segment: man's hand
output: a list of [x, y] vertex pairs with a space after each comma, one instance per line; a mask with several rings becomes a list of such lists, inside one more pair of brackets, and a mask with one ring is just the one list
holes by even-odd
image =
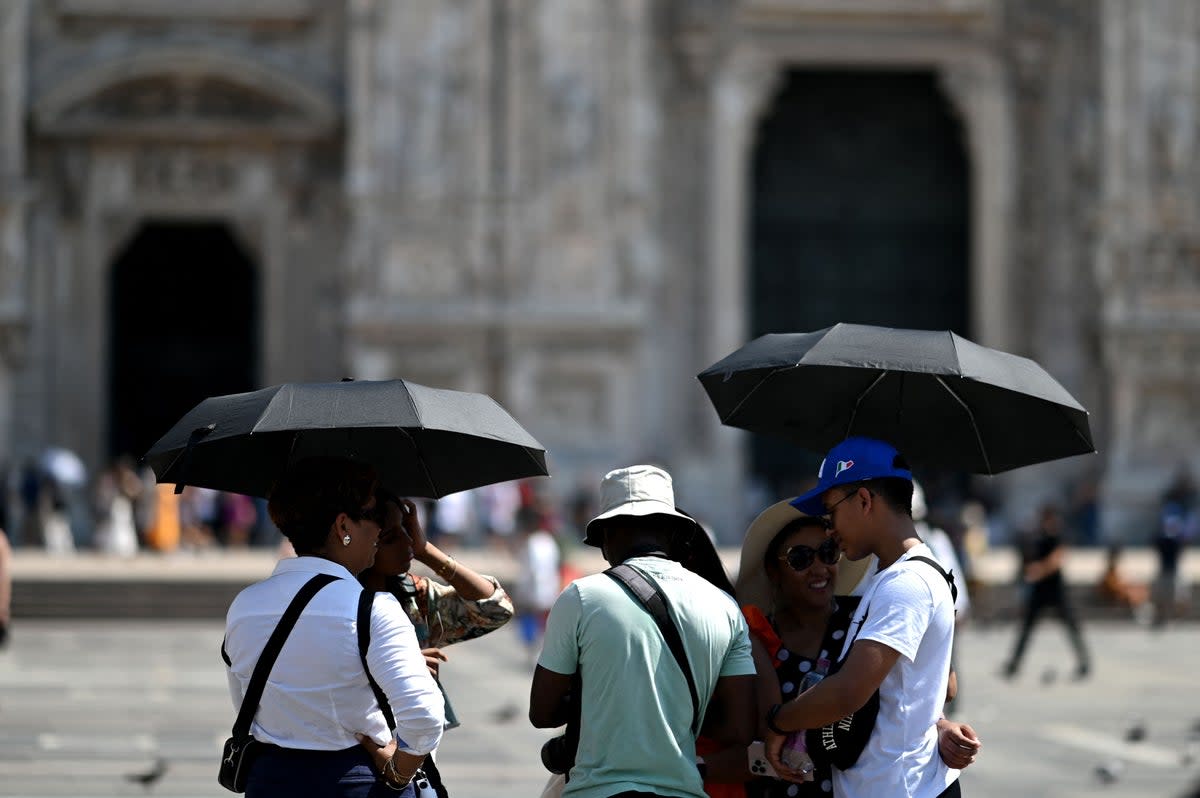
[[421, 649], [424, 656], [427, 667], [435, 680], [438, 679], [440, 662], [448, 661], [447, 656], [437, 647]]
[[794, 770], [786, 766], [781, 759], [783, 747], [788, 735], [783, 735], [767, 730], [765, 734], [764, 747], [766, 757], [771, 766], [776, 772], [779, 778], [789, 781], [798, 783], [811, 782], [814, 776], [812, 771], [804, 772]]
[[939, 735], [939, 752], [942, 759], [950, 768], [963, 769], [974, 762], [982, 745], [974, 730], [967, 724], [942, 718], [937, 724]]

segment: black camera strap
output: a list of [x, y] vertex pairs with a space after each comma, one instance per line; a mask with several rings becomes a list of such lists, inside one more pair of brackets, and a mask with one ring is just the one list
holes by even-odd
[[327, 574], [318, 574], [307, 581], [288, 606], [271, 636], [268, 640], [256, 664], [251, 677], [232, 731], [233, 737], [244, 737], [249, 735], [251, 724], [260, 702], [268, 676], [286, 640], [304, 608], [319, 590], [340, 577]]
[[641, 570], [624, 562], [607, 570], [605, 574], [624, 586], [630, 593], [642, 605], [655, 621], [686, 679], [693, 705], [693, 717], [691, 727], [694, 737], [699, 735], [700, 711], [699, 696], [695, 681], [680, 634], [677, 627], [670, 617], [668, 600]]

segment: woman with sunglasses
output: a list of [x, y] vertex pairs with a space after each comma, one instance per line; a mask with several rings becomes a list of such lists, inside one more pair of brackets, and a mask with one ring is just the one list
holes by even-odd
[[[241, 590], [228, 611], [223, 651], [235, 711], [240, 708], [259, 657], [293, 599], [312, 581], [325, 582], [301, 611], [271, 669], [249, 730], [262, 749], [250, 768], [246, 798], [288, 795], [315, 795], [350, 798], [414, 797], [412, 778], [419, 766], [440, 740], [445, 719], [442, 696], [424, 661], [412, 624], [393, 596], [375, 593], [370, 609], [370, 637], [364, 657], [360, 654], [357, 619], [362, 587], [354, 577], [374, 562], [383, 520], [375, 470], [366, 464], [333, 458], [310, 458], [299, 461], [273, 490], [267, 507], [272, 520], [293, 545], [297, 556], [279, 560], [271, 577]], [[395, 719], [395, 732], [391, 729], [368, 677], [374, 678]]]
[[[767, 708], [796, 696], [807, 673], [826, 667], [839, 656], [851, 619], [874, 566], [870, 558], [855, 562], [842, 558], [838, 542], [829, 536], [824, 518], [805, 516], [785, 501], [768, 508], [750, 525], [743, 545], [735, 591], [749, 625], [759, 671], [755, 689], [764, 725], [759, 731], [759, 740], [764, 736]], [[710, 782], [745, 782], [743, 794], [752, 798], [783, 796], [832, 796], [832, 780], [829, 768], [818, 764], [810, 781], [798, 784], [763, 775], [768, 767], [764, 756], [753, 745], [745, 761], [723, 758], [705, 762]], [[941, 756], [953, 767], [963, 768], [974, 758], [957, 747], [955, 735], [960, 724], [950, 721], [939, 722]], [[711, 795], [724, 797], [738, 795], [735, 784], [705, 784]]]

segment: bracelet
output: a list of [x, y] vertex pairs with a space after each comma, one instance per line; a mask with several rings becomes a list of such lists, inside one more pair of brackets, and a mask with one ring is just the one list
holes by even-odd
[[398, 791], [404, 790], [412, 780], [414, 774], [411, 774], [406, 777], [402, 778], [396, 770], [394, 759], [389, 758], [385, 763], [381, 770], [381, 774], [384, 784], [393, 790]]
[[[448, 555], [446, 562], [436, 569], [437, 574], [448, 581], [452, 580], [457, 573], [458, 567], [457, 561], [452, 557]], [[445, 573], [450, 570], [449, 574]]]
[[780, 735], [787, 735], [791, 733], [778, 727], [775, 723], [775, 719], [782, 708], [782, 704], [777, 703], [770, 707], [766, 716], [766, 725], [769, 730]]

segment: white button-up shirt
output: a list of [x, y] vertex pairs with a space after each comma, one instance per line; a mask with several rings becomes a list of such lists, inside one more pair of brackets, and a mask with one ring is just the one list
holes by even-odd
[[[325, 558], [306, 556], [281, 560], [270, 577], [239, 592], [227, 613], [225, 649], [230, 661], [228, 676], [235, 712], [239, 709], [257, 660], [286, 608], [305, 583], [316, 574], [330, 574], [341, 578], [323, 587], [305, 607], [271, 670], [251, 729], [255, 738], [287, 748], [313, 750], [342, 750], [358, 744], [355, 735], [361, 732], [383, 746], [391, 740], [386, 721], [362, 667], [357, 640], [357, 607], [362, 587], [346, 568]], [[412, 624], [393, 595], [381, 592], [374, 595], [367, 660], [372, 675], [389, 700], [397, 726], [396, 734], [401, 750], [418, 755], [429, 753], [438, 745], [444, 724], [444, 699], [422, 656]]]

